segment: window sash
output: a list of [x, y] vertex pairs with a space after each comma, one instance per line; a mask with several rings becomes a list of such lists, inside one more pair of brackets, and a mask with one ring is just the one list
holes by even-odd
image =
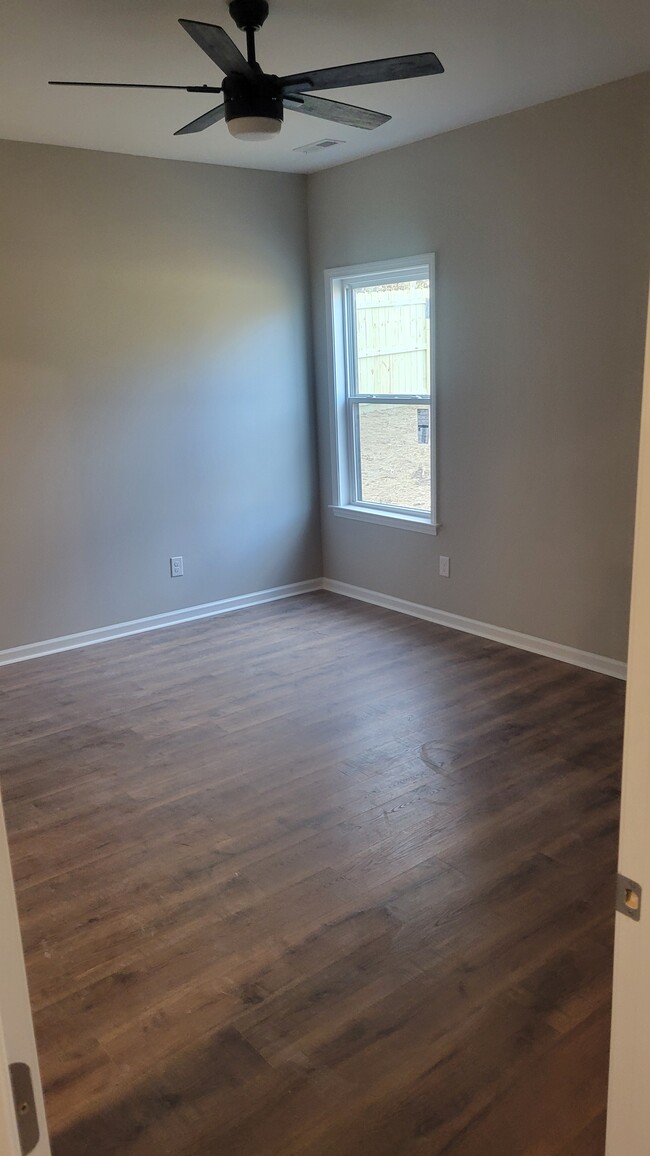
[[[410, 259], [392, 260], [325, 271], [330, 383], [333, 509], [371, 520], [385, 518], [387, 524], [400, 525], [399, 518], [435, 533], [438, 529], [436, 472], [437, 466], [435, 350], [435, 255], [428, 254]], [[395, 284], [419, 280], [429, 281], [429, 307], [427, 312], [429, 351], [429, 392], [389, 394], [358, 393], [356, 373], [357, 361], [355, 307], [355, 289]], [[429, 510], [365, 501], [361, 498], [360, 470], [359, 407], [363, 404], [375, 406], [409, 404], [427, 408], [429, 416], [429, 439], [430, 473]]]
[[401, 394], [369, 394], [358, 394], [348, 395], [347, 401], [352, 403], [359, 404], [367, 403], [370, 404], [415, 404], [431, 406], [431, 398], [430, 394], [419, 394], [415, 393]]
[[[377, 395], [368, 393], [360, 394], [357, 388], [358, 378], [357, 317], [355, 289], [375, 286], [397, 284], [426, 280], [429, 284], [431, 294], [431, 280], [429, 270], [425, 268], [416, 271], [410, 270], [408, 275], [403, 271], [392, 276], [386, 276], [379, 273], [374, 277], [349, 278], [343, 281], [343, 336], [345, 360], [345, 393], [348, 400], [355, 398], [371, 398], [383, 401], [393, 397], [403, 399], [425, 397], [430, 403], [432, 394], [431, 390], [425, 394], [413, 393]], [[429, 324], [429, 357], [432, 353], [433, 341], [432, 315], [430, 310], [427, 320]]]
[[[357, 395], [347, 398], [346, 406], [347, 416], [346, 425], [348, 433], [348, 465], [350, 481], [349, 504], [356, 507], [381, 511], [389, 511], [414, 516], [422, 519], [431, 518], [433, 509], [434, 440], [432, 436], [432, 408], [430, 395], [414, 395], [382, 395]], [[429, 409], [429, 461], [430, 473], [429, 506], [425, 509], [386, 503], [375, 503], [362, 499], [362, 459], [359, 414], [360, 406], [366, 404], [376, 405], [378, 398], [380, 403]]]

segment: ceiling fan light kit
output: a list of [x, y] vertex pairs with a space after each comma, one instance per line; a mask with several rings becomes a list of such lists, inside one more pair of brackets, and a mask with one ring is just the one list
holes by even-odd
[[239, 140], [260, 141], [273, 139], [281, 130], [285, 109], [366, 130], [377, 128], [391, 119], [389, 115], [311, 95], [314, 91], [349, 87], [439, 74], [445, 71], [435, 53], [422, 53], [308, 71], [283, 77], [264, 73], [257, 62], [255, 36], [269, 15], [268, 0], [230, 0], [230, 14], [238, 28], [245, 33], [247, 56], [243, 54], [222, 27], [184, 19], [178, 21], [195, 42], [225, 74], [221, 87], [193, 85], [188, 86], [120, 83], [50, 81], [49, 84], [97, 87], [136, 88], [179, 88], [189, 92], [223, 93], [223, 103], [209, 110], [182, 127], [173, 135], [180, 136], [199, 132], [224, 119], [231, 135]]
[[259, 142], [267, 140], [278, 134], [282, 126], [282, 120], [263, 116], [237, 116], [227, 121], [227, 125], [231, 135], [237, 139], [254, 142]]

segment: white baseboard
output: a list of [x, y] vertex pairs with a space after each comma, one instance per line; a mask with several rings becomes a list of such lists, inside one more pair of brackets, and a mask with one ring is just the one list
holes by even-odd
[[319, 590], [323, 587], [321, 578], [291, 584], [226, 599], [99, 628], [0, 651], [0, 666], [6, 665], [65, 651], [84, 647], [124, 637], [232, 612], [244, 608]]
[[626, 663], [454, 614], [335, 580], [320, 578], [291, 584], [108, 626], [7, 649], [0, 651], [0, 666], [6, 665], [154, 630], [233, 612], [244, 608], [323, 589], [348, 597], [531, 652], [620, 679], [626, 679]]
[[406, 600], [338, 581], [324, 578], [322, 582], [322, 588], [341, 595], [385, 608], [464, 632], [620, 679], [626, 679], [627, 667], [623, 662], [504, 628], [492, 625], [451, 613], [410, 602]]

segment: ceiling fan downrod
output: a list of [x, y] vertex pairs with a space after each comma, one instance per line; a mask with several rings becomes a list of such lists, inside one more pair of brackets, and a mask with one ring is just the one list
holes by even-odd
[[230, 14], [239, 29], [246, 34], [248, 63], [253, 67], [257, 66], [255, 46], [255, 33], [261, 29], [269, 14], [269, 7], [268, 0], [231, 0], [229, 7]]

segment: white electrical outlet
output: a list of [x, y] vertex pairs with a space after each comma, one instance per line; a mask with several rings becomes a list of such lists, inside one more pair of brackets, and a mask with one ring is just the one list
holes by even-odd
[[440, 576], [447, 578], [450, 576], [450, 560], [448, 556], [442, 556], [442, 554], [439, 558], [439, 572]]
[[183, 576], [184, 572], [183, 563], [183, 556], [170, 557], [170, 570], [172, 578]]

